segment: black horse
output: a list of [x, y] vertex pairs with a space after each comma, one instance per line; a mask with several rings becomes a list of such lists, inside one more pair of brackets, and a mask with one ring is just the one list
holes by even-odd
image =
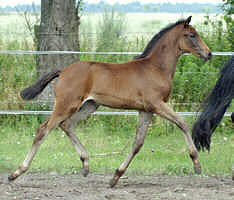
[[[232, 100], [234, 97], [234, 54], [225, 64], [223, 69], [221, 71], [220, 76], [215, 86], [206, 100], [204, 104], [203, 111], [193, 126], [192, 133], [192, 137], [195, 145], [198, 151], [206, 149], [209, 151], [210, 149], [211, 136], [222, 119], [227, 109], [230, 105]], [[232, 122], [234, 122], [234, 112], [231, 115]]]

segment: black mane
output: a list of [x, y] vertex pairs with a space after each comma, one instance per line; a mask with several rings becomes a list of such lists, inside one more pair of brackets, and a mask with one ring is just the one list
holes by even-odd
[[176, 26], [185, 22], [186, 20], [184, 19], [182, 19], [173, 24], [169, 24], [168, 26], [164, 28], [158, 33], [153, 37], [146, 47], [141, 55], [135, 57], [135, 59], [139, 59], [144, 58], [149, 55], [149, 54], [151, 51], [153, 47], [162, 36], [167, 32]]

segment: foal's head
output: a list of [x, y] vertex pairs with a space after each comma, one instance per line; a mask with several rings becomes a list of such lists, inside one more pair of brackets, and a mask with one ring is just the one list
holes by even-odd
[[191, 53], [196, 56], [199, 57], [203, 58], [205, 61], [211, 59], [212, 55], [212, 54], [210, 50], [206, 44], [203, 41], [199, 35], [194, 28], [190, 25], [189, 24], [191, 20], [191, 16], [185, 20], [183, 24], [183, 28], [182, 35], [179, 40], [179, 47], [183, 54], [184, 53]]

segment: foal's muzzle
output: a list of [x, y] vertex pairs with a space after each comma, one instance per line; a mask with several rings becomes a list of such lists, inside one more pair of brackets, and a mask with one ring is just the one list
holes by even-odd
[[200, 54], [201, 58], [205, 61], [207, 61], [211, 59], [212, 57], [212, 53], [210, 52], [209, 51], [206, 55], [202, 54]]
[[212, 53], [210, 51], [207, 56], [207, 60], [210, 60], [212, 57]]

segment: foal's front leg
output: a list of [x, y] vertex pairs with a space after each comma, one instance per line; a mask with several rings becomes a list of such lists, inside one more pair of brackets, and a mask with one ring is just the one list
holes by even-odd
[[141, 111], [139, 114], [139, 119], [137, 127], [135, 142], [134, 142], [132, 150], [126, 158], [125, 160], [119, 167], [116, 171], [113, 178], [111, 179], [110, 183], [110, 187], [114, 187], [118, 181], [121, 176], [123, 175], [130, 163], [134, 157], [139, 151], [142, 146], [143, 146], [146, 133], [149, 125], [152, 119], [152, 113], [148, 113]]
[[158, 102], [154, 104], [155, 106], [155, 113], [168, 120], [176, 124], [184, 133], [185, 140], [188, 148], [189, 149], [189, 153], [194, 165], [194, 169], [195, 173], [200, 174], [201, 172], [201, 167], [200, 163], [198, 159], [198, 152], [195, 146], [191, 137], [191, 136], [188, 124], [185, 122], [183, 118], [176, 113], [164, 102]]

